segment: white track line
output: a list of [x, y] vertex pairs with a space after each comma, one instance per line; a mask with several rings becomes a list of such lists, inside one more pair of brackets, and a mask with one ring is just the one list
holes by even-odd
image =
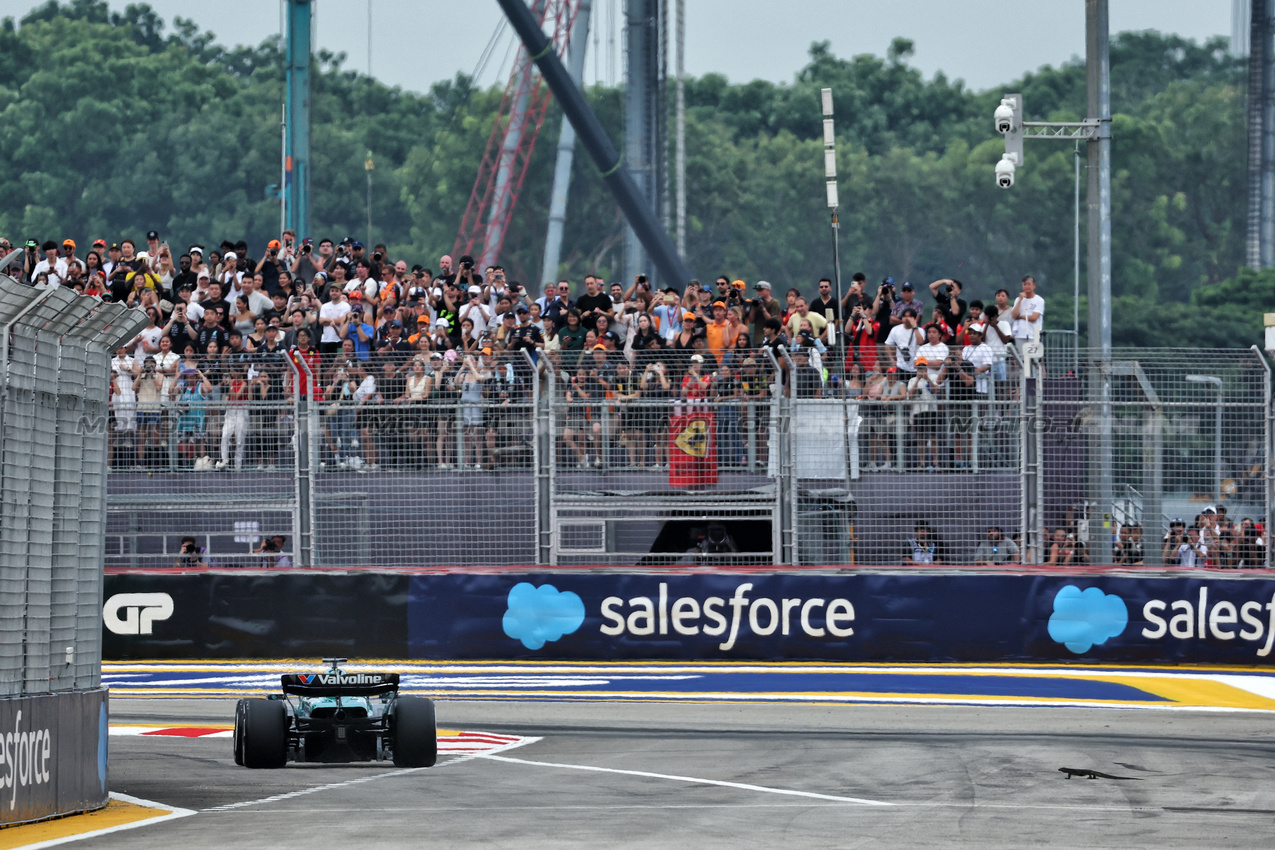
[[773, 794], [871, 806], [893, 806], [893, 803], [868, 799], [824, 794], [702, 778], [584, 765], [541, 762], [508, 757], [492, 754], [478, 754], [475, 758], [534, 766], [608, 773], [716, 786]]
[[22, 850], [38, 850], [90, 838], [94, 838], [110, 834], [195, 815], [196, 811], [145, 800], [116, 792], [110, 792], [109, 796], [113, 799], [147, 808], [165, 810], [166, 814], [129, 823], [52, 839], [32, 844], [22, 845]]
[[[302, 789], [255, 800], [237, 802], [200, 810], [200, 813], [218, 813], [290, 799], [328, 790], [351, 786], [377, 780], [405, 775], [454, 765], [477, 758], [479, 754], [468, 754], [436, 764], [433, 768], [408, 768], [360, 777], [350, 780]], [[540, 741], [540, 737], [526, 737], [486, 752], [493, 754], [510, 750]]]

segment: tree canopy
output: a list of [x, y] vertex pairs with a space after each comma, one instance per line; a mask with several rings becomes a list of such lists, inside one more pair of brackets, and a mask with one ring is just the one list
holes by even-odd
[[[1047, 327], [1071, 327], [1073, 148], [1065, 144], [1032, 143], [1012, 191], [996, 189], [991, 170], [1003, 147], [990, 116], [1003, 91], [1022, 91], [1031, 120], [1075, 120], [1085, 113], [1084, 66], [1080, 59], [1034, 72], [994, 90], [975, 92], [939, 73], [929, 80], [908, 63], [913, 44], [898, 37], [882, 56], [836, 57], [826, 41], [812, 44], [808, 63], [788, 85], [762, 81], [734, 84], [714, 73], [687, 81], [688, 265], [704, 279], [720, 273], [808, 289], [831, 268], [831, 233], [824, 203], [819, 88], [830, 85], [836, 98], [843, 271], [918, 281], [953, 276], [967, 283], [967, 297], [985, 297], [1033, 272], [1050, 304]], [[277, 39], [231, 50], [184, 18], [167, 24], [144, 3], [113, 13], [102, 0], [52, 1], [0, 26], [0, 155], [9, 166], [0, 175], [0, 233], [12, 238], [123, 238], [156, 228], [175, 245], [244, 238], [255, 246], [278, 230], [279, 204], [264, 189], [279, 180], [283, 55]], [[1275, 292], [1266, 274], [1241, 273], [1245, 224], [1244, 68], [1219, 38], [1203, 44], [1152, 32], [1118, 34], [1112, 39], [1114, 327], [1116, 342], [1246, 346], [1256, 339], [1260, 311], [1275, 308]], [[371, 238], [388, 243], [394, 255], [429, 264], [452, 246], [502, 94], [460, 75], [415, 95], [343, 68], [344, 55], [322, 52], [314, 58], [313, 236], [366, 235], [366, 151], [376, 158]], [[576, 279], [589, 269], [613, 273], [621, 259], [623, 220], [592, 164], [576, 156], [560, 271]], [[501, 257], [513, 277], [537, 285], [560, 113], [554, 107], [545, 123]], [[595, 85], [585, 94], [618, 143], [622, 136], [622, 91]]]

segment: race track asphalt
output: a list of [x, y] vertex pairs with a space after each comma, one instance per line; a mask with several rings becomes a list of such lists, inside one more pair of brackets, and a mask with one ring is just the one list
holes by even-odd
[[[294, 765], [274, 771], [251, 771], [233, 765], [230, 740], [220, 737], [112, 736], [109, 786], [113, 791], [195, 812], [191, 815], [84, 841], [91, 848], [180, 848], [360, 846], [407, 847], [1017, 847], [1046, 844], [1064, 847], [1270, 847], [1275, 841], [1275, 713], [1263, 711], [1160, 711], [1137, 709], [881, 704], [828, 705], [490, 701], [440, 700], [439, 727], [539, 738], [493, 754], [443, 755], [435, 768], [403, 771], [386, 764]], [[182, 725], [230, 723], [233, 699], [112, 699], [112, 724]], [[1066, 779], [1062, 767], [1091, 770], [1119, 778]]]

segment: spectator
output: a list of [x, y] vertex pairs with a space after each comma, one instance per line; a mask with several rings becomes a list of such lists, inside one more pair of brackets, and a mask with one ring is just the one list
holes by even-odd
[[[915, 298], [914, 287], [911, 283], [905, 281], [900, 288], [900, 298], [892, 303], [890, 315], [890, 323], [892, 327], [903, 323], [903, 315], [905, 310], [913, 310], [914, 316], [919, 317], [923, 315], [924, 306], [919, 299]], [[890, 286], [894, 285], [891, 278], [886, 280], [891, 280]]]
[[179, 556], [174, 563], [174, 567], [180, 569], [188, 569], [208, 567], [209, 563], [206, 557], [206, 548], [198, 546], [195, 536], [183, 536], [180, 543]]
[[918, 348], [916, 354], [916, 362], [918, 366], [923, 358], [926, 362], [930, 378], [936, 387], [944, 380], [943, 370], [947, 363], [950, 351], [947, 345], [942, 342], [943, 330], [936, 324], [931, 323], [925, 327], [925, 343]]
[[802, 320], [809, 320], [815, 336], [821, 340], [825, 340], [825, 330], [828, 323], [826, 319], [810, 310], [809, 305], [805, 298], [799, 297], [795, 300], [794, 309], [787, 322], [787, 329], [791, 337], [795, 337], [799, 331]]
[[825, 323], [831, 323], [834, 328], [839, 327], [842, 314], [838, 303], [832, 289], [832, 282], [830, 278], [824, 277], [818, 281], [818, 296], [810, 305], [811, 312], [825, 319]]
[[1185, 541], [1179, 544], [1177, 549], [1178, 565], [1190, 568], [1203, 567], [1207, 565], [1209, 560], [1209, 550], [1208, 545], [1202, 542], [1199, 529], [1193, 526], [1187, 529]]
[[759, 346], [764, 338], [764, 328], [768, 320], [772, 318], [779, 318], [783, 311], [782, 305], [772, 296], [772, 287], [770, 283], [760, 279], [754, 286], [755, 298], [745, 302], [743, 317], [748, 326], [753, 346]]
[[66, 260], [60, 257], [57, 243], [52, 240], [47, 240], [42, 244], [41, 249], [44, 253], [44, 258], [35, 263], [29, 271], [29, 278], [33, 280], [42, 274], [46, 275], [49, 286], [57, 287], [66, 283], [68, 278], [68, 265]]
[[661, 337], [670, 344], [681, 329], [681, 311], [677, 292], [671, 288], [664, 291], [659, 303], [653, 308], [651, 312]]
[[1186, 542], [1186, 531], [1185, 522], [1181, 519], [1174, 519], [1170, 521], [1168, 530], [1162, 539], [1161, 562], [1165, 564], [1177, 563], [1179, 557], [1178, 552], [1181, 545]]
[[904, 382], [917, 372], [915, 357], [925, 337], [917, 325], [917, 313], [910, 308], [903, 311], [900, 317], [901, 323], [892, 329], [886, 341], [886, 348], [893, 365], [898, 371]]
[[866, 307], [859, 303], [852, 307], [844, 328], [844, 332], [848, 342], [846, 349], [845, 368], [849, 370], [851, 363], [857, 362], [868, 373], [872, 372], [877, 362], [877, 340], [881, 325], [876, 321], [870, 305]]
[[1241, 521], [1239, 528], [1239, 539], [1237, 543], [1236, 566], [1240, 568], [1261, 568], [1266, 566], [1266, 546], [1263, 531], [1252, 519], [1246, 518]]
[[1010, 563], [1018, 563], [1020, 552], [1018, 545], [1011, 539], [1005, 538], [999, 526], [992, 525], [987, 528], [985, 540], [981, 541], [976, 549], [974, 559], [976, 565], [1002, 565]]
[[940, 464], [939, 447], [939, 431], [941, 415], [935, 395], [939, 385], [937, 376], [932, 376], [926, 359], [918, 356], [916, 360], [917, 372], [908, 382], [908, 398], [911, 402], [911, 422], [917, 445], [919, 466], [925, 467], [927, 472], [934, 472]]
[[322, 355], [336, 354], [340, 349], [343, 329], [348, 334], [346, 327], [349, 321], [348, 317], [352, 309], [346, 298], [344, 291], [339, 284], [333, 283], [329, 290], [329, 301], [319, 309], [319, 324], [322, 330], [319, 349]]
[[194, 470], [205, 470], [211, 468], [211, 461], [206, 452], [206, 403], [212, 392], [212, 385], [196, 366], [184, 360], [180, 365], [178, 378], [172, 385], [169, 398], [178, 411], [175, 426], [178, 455], [182, 460], [190, 462]]
[[936, 534], [932, 530], [926, 520], [917, 520], [914, 526], [914, 535], [907, 539], [905, 551], [905, 564], [926, 566], [947, 563], [946, 550]]
[[934, 281], [929, 285], [929, 289], [936, 301], [936, 306], [945, 325], [954, 332], [961, 326], [967, 311], [967, 306], [965, 301], [959, 297], [963, 289], [963, 283], [954, 279], [946, 278]]
[[586, 294], [579, 297], [576, 302], [575, 307], [579, 313], [580, 321], [585, 330], [595, 330], [598, 316], [605, 315], [609, 318], [614, 314], [613, 307], [610, 296], [599, 290], [598, 279], [594, 276], [585, 276]]
[[1016, 299], [1010, 314], [1014, 338], [1020, 349], [1029, 342], [1039, 339], [1042, 328], [1045, 303], [1044, 299], [1036, 294], [1036, 284], [1032, 276], [1028, 275], [1022, 279], [1022, 290]]
[[373, 471], [379, 469], [376, 433], [380, 425], [381, 412], [379, 406], [384, 403], [383, 398], [378, 390], [376, 375], [360, 361], [354, 361], [352, 366], [346, 366], [352, 381], [357, 383], [353, 396], [355, 407], [355, 427], [363, 457], [354, 456], [349, 462], [360, 472]]
[[222, 429], [220, 459], [216, 465], [216, 469], [226, 469], [230, 463], [230, 445], [233, 438], [235, 444], [234, 468], [237, 472], [242, 469], [249, 426], [249, 416], [248, 407], [252, 394], [252, 383], [256, 376], [255, 370], [251, 365], [232, 371], [227, 394], [228, 408], [225, 412]]

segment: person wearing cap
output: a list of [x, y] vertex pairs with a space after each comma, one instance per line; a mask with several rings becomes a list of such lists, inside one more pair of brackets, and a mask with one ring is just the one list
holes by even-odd
[[1018, 545], [1011, 539], [1005, 537], [999, 526], [991, 525], [986, 530], [986, 535], [984, 540], [980, 542], [975, 552], [974, 561], [975, 565], [998, 566], [1018, 562], [1020, 551]]
[[265, 292], [272, 295], [279, 287], [279, 273], [285, 262], [279, 258], [282, 247], [280, 240], [270, 240], [267, 244], [263, 257], [258, 262], [253, 271], [262, 275]]
[[902, 317], [905, 310], [912, 309], [918, 317], [924, 315], [924, 305], [915, 295], [914, 285], [906, 280], [900, 288], [900, 298], [893, 303], [890, 313], [890, 326], [894, 327], [902, 324]]
[[459, 317], [462, 322], [467, 319], [473, 323], [473, 334], [476, 339], [487, 331], [488, 327], [493, 324], [491, 311], [483, 298], [483, 287], [477, 283], [466, 286], [466, 300], [459, 310]]
[[782, 317], [783, 307], [778, 300], [773, 297], [771, 284], [764, 280], [759, 280], [754, 286], [754, 297], [744, 302], [744, 309], [743, 318], [748, 326], [752, 344], [757, 347], [762, 343], [764, 336], [763, 330], [768, 319], [774, 317]]
[[[916, 373], [908, 382], [908, 398], [911, 402], [910, 409], [911, 423], [918, 453], [918, 464], [931, 473], [940, 465], [939, 428], [941, 416], [935, 394], [938, 385], [924, 356], [918, 355], [915, 360]], [[936, 369], [942, 366], [936, 363]]]
[[378, 356], [386, 359], [397, 366], [405, 362], [414, 348], [403, 335], [403, 324], [400, 320], [394, 319], [388, 323], [385, 337], [377, 349]]
[[66, 238], [62, 241], [61, 248], [61, 257], [67, 265], [68, 275], [68, 279], [77, 279], [84, 273], [84, 263], [76, 254], [77, 246], [74, 240]]
[[720, 365], [725, 352], [729, 349], [734, 347], [735, 339], [739, 331], [739, 326], [728, 324], [727, 319], [727, 306], [724, 301], [718, 300], [713, 303], [713, 320], [706, 325], [705, 332], [708, 349]]
[[214, 277], [215, 281], [222, 284], [223, 291], [230, 291], [237, 290], [243, 277], [243, 271], [239, 267], [239, 255], [234, 251], [228, 251], [223, 255], [220, 270]]

